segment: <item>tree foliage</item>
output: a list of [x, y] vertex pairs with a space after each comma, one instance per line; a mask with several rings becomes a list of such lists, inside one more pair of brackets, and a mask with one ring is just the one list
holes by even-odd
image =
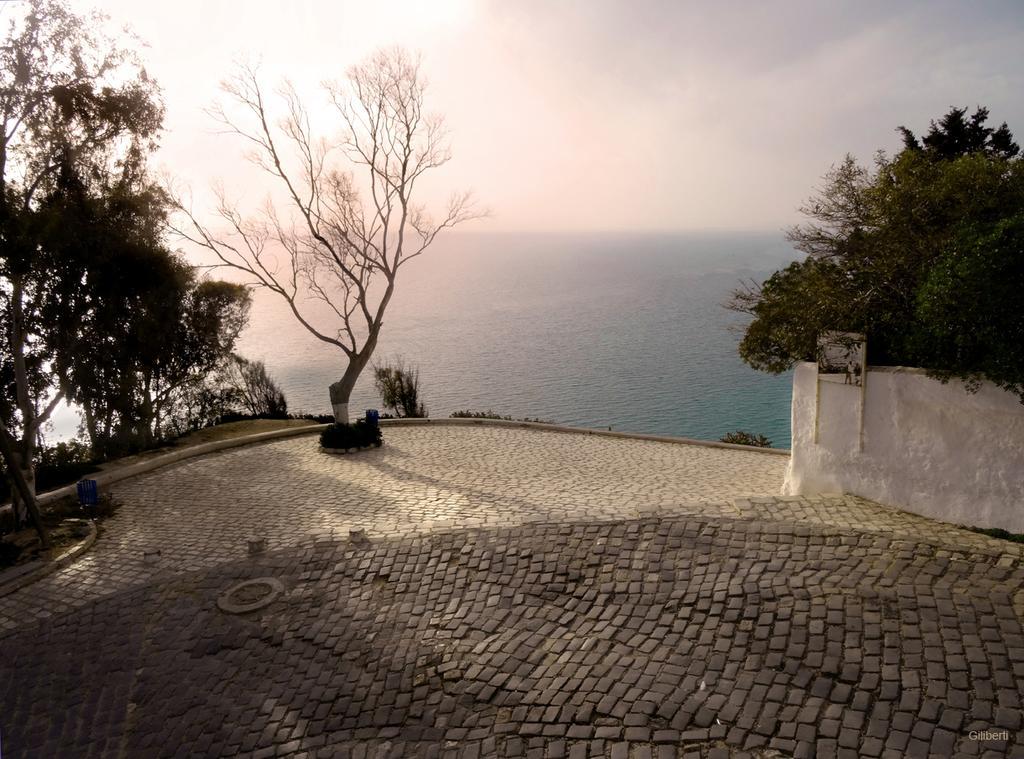
[[47, 207], [53, 227], [41, 238], [53, 258], [74, 275], [54, 280], [70, 292], [55, 305], [70, 301], [74, 307], [45, 314], [43, 321], [53, 334], [52, 375], [62, 378], [61, 389], [82, 410], [83, 425], [96, 453], [105, 458], [152, 445], [158, 438], [181, 431], [192, 423], [189, 404], [201, 400], [196, 394], [204, 377], [229, 355], [248, 312], [249, 296], [242, 286], [199, 279], [193, 267], [166, 248], [162, 239], [167, 197], [141, 174], [135, 182], [56, 194]]
[[953, 109], [920, 141], [903, 126], [905, 148], [892, 158], [879, 152], [872, 170], [860, 166], [849, 156], [828, 174], [820, 191], [801, 210], [810, 220], [790, 230], [788, 239], [807, 256], [765, 280], [734, 293], [730, 308], [753, 315], [738, 349], [743, 359], [755, 368], [775, 373], [785, 371], [798, 361], [815, 359], [817, 336], [828, 329], [866, 333], [869, 364], [922, 366], [939, 378], [963, 377], [972, 388], [983, 376], [1024, 398], [1024, 348], [1020, 286], [1024, 260], [1020, 227], [1024, 212], [1024, 166], [1007, 125], [994, 129], [985, 126], [988, 111], [979, 108], [969, 120], [962, 109]]
[[130, 285], [107, 303], [95, 334], [103, 338], [87, 356], [80, 356], [72, 371], [72, 399], [81, 406], [87, 432], [98, 455], [109, 457], [151, 446], [158, 441], [204, 425], [223, 411], [223, 405], [207, 380], [230, 356], [247, 317], [250, 299], [246, 288], [230, 283], [198, 279], [192, 267], [166, 252], [140, 262], [137, 270], [129, 272]]
[[79, 16], [56, 0], [31, 0], [0, 47], [0, 331], [0, 446], [5, 474], [13, 486], [17, 519], [30, 515], [46, 541], [35, 503], [36, 446], [44, 424], [62, 398], [80, 403], [92, 446], [104, 456], [149, 444], [180, 417], [189, 395], [221, 356], [230, 352], [247, 313], [248, 295], [242, 286], [199, 280], [193, 269], [164, 245], [167, 197], [149, 176], [146, 161], [159, 136], [163, 114], [159, 91], [132, 50], [131, 37], [106, 35], [104, 16]]
[[104, 34], [103, 17], [75, 15], [61, 1], [32, 0], [0, 46], [0, 311], [3, 317], [0, 323], [0, 450], [6, 474], [14, 486], [16, 517], [31, 516], [45, 544], [46, 536], [35, 505], [33, 459], [38, 432], [67, 390], [65, 383], [54, 381], [53, 371], [59, 352], [70, 350], [83, 305], [78, 295], [82, 278], [81, 258], [65, 259], [54, 239], [63, 198], [86, 195], [133, 180], [158, 134], [163, 111], [157, 90], [134, 55], [119, 39]]
[[267, 371], [265, 364], [261, 361], [251, 361], [234, 354], [228, 363], [226, 374], [226, 382], [231, 391], [231, 400], [246, 413], [253, 416], [271, 418], [288, 418], [288, 408], [284, 393]]
[[929, 271], [918, 293], [917, 312], [922, 327], [916, 335], [918, 355], [932, 356], [935, 375], [943, 379], [962, 377], [973, 387], [984, 377], [1024, 397], [1024, 246], [1024, 212], [991, 225], [964, 225]]
[[1003, 122], [998, 128], [987, 127], [989, 112], [987, 108], [980, 107], [967, 119], [967, 109], [954, 107], [937, 123], [932, 121], [928, 134], [920, 140], [904, 125], [897, 129], [902, 134], [905, 149], [915, 152], [922, 151], [933, 157], [943, 159], [954, 159], [965, 155], [981, 153], [989, 157], [1009, 159], [1018, 155], [1019, 147], [1015, 142], [1007, 124]]

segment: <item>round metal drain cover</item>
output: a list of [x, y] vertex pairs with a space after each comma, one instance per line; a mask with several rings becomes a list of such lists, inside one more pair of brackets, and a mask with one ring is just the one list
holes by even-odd
[[217, 604], [222, 611], [233, 614], [241, 614], [257, 610], [265, 607], [272, 603], [284, 590], [283, 584], [275, 578], [266, 577], [244, 581], [231, 586], [218, 597]]

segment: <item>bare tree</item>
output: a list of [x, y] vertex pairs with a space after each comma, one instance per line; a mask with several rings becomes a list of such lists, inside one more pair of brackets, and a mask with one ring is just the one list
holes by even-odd
[[[295, 318], [316, 338], [341, 350], [348, 362], [342, 377], [328, 388], [335, 420], [347, 423], [350, 393], [377, 346], [386, 309], [392, 298], [399, 268], [426, 251], [442, 230], [479, 216], [468, 193], [452, 195], [442, 219], [434, 220], [413, 199], [422, 176], [446, 163], [451, 156], [442, 118], [423, 112], [425, 85], [418, 60], [400, 49], [382, 50], [348, 72], [348, 85], [324, 84], [332, 109], [340, 118], [343, 135], [333, 142], [313, 137], [309, 114], [292, 85], [286, 82], [276, 90], [285, 116], [275, 122], [255, 68], [245, 65], [221, 87], [241, 113], [239, 117], [219, 103], [211, 112], [215, 119], [250, 146], [249, 160], [275, 177], [286, 198], [287, 214], [268, 200], [260, 216], [247, 219], [218, 189], [218, 214], [228, 227], [223, 233], [211, 231], [179, 200], [183, 223], [176, 230], [188, 240], [212, 252], [219, 265], [245, 274], [249, 284], [271, 290], [286, 302]], [[311, 300], [325, 304], [333, 325], [328, 329], [317, 322], [310, 310]], [[352, 168], [347, 172], [334, 166], [337, 158], [346, 158]]]

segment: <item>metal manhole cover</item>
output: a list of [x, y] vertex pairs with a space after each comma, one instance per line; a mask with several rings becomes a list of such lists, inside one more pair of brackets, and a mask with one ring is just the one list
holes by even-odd
[[265, 607], [272, 603], [284, 590], [283, 584], [275, 578], [266, 577], [244, 581], [231, 586], [218, 597], [217, 604], [222, 611], [233, 614], [241, 614], [257, 610]]

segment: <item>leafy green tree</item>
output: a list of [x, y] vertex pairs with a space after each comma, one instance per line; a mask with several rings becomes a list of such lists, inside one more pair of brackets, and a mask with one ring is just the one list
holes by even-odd
[[180, 305], [178, 300], [191, 273], [160, 244], [161, 201], [159, 192], [153, 187], [128, 187], [121, 183], [113, 188], [102, 186], [55, 193], [47, 209], [54, 225], [45, 236], [47, 249], [76, 277], [58, 280], [71, 291], [54, 303], [74, 302], [74, 323], [62, 324], [63, 315], [57, 308], [44, 316], [55, 344], [53, 374], [63, 379], [62, 389], [82, 410], [84, 427], [96, 453], [105, 458], [125, 449], [119, 442], [129, 428], [123, 413], [135, 405], [136, 379], [134, 373], [138, 356], [156, 350], [165, 336], [162, 325], [175, 324]]
[[1024, 212], [989, 225], [964, 225], [932, 268], [918, 293], [917, 314], [921, 328], [916, 334], [918, 355], [930, 355], [936, 368], [935, 375], [944, 379], [959, 377], [965, 379], [970, 387], [976, 387], [981, 379], [987, 379], [1024, 397], [1024, 321], [1024, 310], [1020, 307], [1024, 290]]
[[[790, 230], [788, 238], [807, 257], [772, 275], [768, 280], [735, 292], [730, 307], [753, 316], [738, 349], [743, 359], [757, 369], [778, 373], [803, 360], [814, 360], [818, 335], [827, 330], [863, 332], [868, 336], [868, 361], [875, 365], [920, 365], [939, 378], [962, 377], [974, 386], [983, 375], [1024, 398], [1024, 342], [1011, 338], [1020, 331], [1020, 290], [1007, 289], [1018, 273], [1022, 256], [1016, 222], [1024, 212], [1024, 166], [1006, 124], [994, 129], [985, 126], [987, 111], [981, 108], [968, 120], [961, 109], [953, 109], [920, 141], [904, 127], [905, 148], [892, 159], [879, 152], [872, 171], [860, 166], [849, 156], [826, 176], [824, 186], [801, 210], [810, 220]], [[1004, 293], [1004, 300], [985, 293]]]
[[55, 225], [50, 210], [55, 196], [132, 172], [152, 145], [163, 117], [158, 93], [135, 56], [116, 39], [104, 35], [101, 16], [80, 17], [56, 0], [31, 0], [24, 15], [12, 24], [7, 38], [0, 46], [0, 265], [0, 363], [0, 455], [14, 490], [15, 516], [20, 522], [30, 517], [45, 544], [48, 540], [35, 503], [33, 459], [38, 432], [67, 390], [54, 380], [52, 370], [56, 352], [72, 343], [61, 331], [76, 323], [79, 301], [75, 296], [82, 275], [76, 264], [53, 254], [44, 237]]
[[188, 276], [180, 296], [181, 306], [178, 321], [172, 323], [164, 339], [156, 343], [157, 347], [150, 355], [144, 357], [140, 370], [142, 386], [141, 405], [144, 424], [148, 424], [153, 437], [147, 444], [166, 433], [179, 434], [198, 425], [193, 415], [192, 399], [206, 386], [207, 377], [232, 355], [238, 336], [247, 321], [250, 304], [249, 290], [242, 285], [214, 280], [196, 280], [194, 269], [188, 267]]
[[47, 538], [35, 501], [35, 458], [40, 429], [62, 398], [81, 404], [90, 441], [98, 453], [109, 454], [147, 445], [187, 421], [196, 389], [215, 365], [230, 353], [248, 312], [249, 295], [242, 285], [200, 280], [193, 269], [164, 245], [167, 196], [148, 176], [146, 162], [159, 132], [163, 113], [158, 90], [124, 40], [104, 36], [102, 16], [78, 16], [54, 0], [33, 0], [0, 49], [0, 317], [0, 448], [19, 523], [30, 517], [45, 544]]
[[967, 109], [954, 107], [937, 123], [932, 121], [928, 134], [919, 141], [912, 131], [902, 125], [898, 129], [903, 138], [905, 149], [916, 152], [922, 151], [935, 158], [952, 159], [975, 153], [982, 153], [990, 157], [1009, 159], [1019, 154], [1019, 146], [1013, 141], [1013, 136], [1005, 122], [995, 129], [986, 125], [989, 114], [988, 108], [978, 107], [970, 118], [966, 117]]
[[198, 280], [192, 267], [162, 247], [134, 249], [129, 247], [99, 261], [87, 272], [94, 286], [88, 296], [96, 299], [96, 307], [87, 312], [80, 337], [90, 348], [89, 352], [67, 358], [69, 397], [81, 407], [84, 426], [95, 451], [105, 458], [152, 446], [159, 439], [182, 432], [206, 419], [206, 379], [230, 354], [248, 315], [249, 295], [243, 286], [223, 282]]

